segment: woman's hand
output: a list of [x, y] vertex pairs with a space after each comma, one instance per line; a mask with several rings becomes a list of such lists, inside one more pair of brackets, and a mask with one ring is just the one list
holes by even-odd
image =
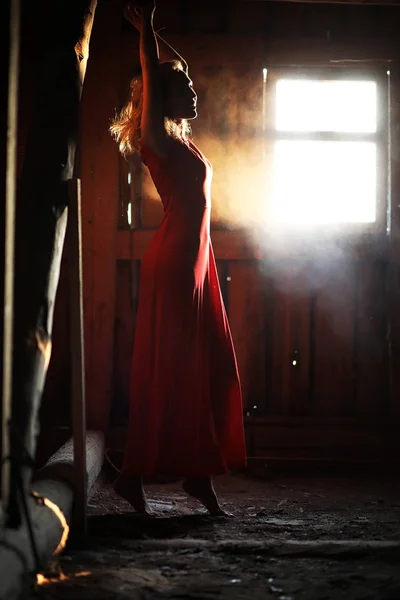
[[134, 0], [134, 4], [135, 10], [140, 16], [140, 17], [144, 17], [153, 16], [156, 7], [156, 3], [155, 0]]
[[125, 5], [124, 10], [124, 15], [127, 20], [134, 26], [136, 30], [140, 32], [141, 28], [141, 18], [138, 13], [135, 9], [132, 2], [129, 2]]

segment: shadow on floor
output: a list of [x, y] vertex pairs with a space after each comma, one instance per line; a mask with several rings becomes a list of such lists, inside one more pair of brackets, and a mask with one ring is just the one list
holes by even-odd
[[205, 515], [189, 515], [151, 518], [140, 516], [133, 512], [126, 512], [122, 514], [111, 514], [92, 516], [89, 520], [89, 539], [95, 540], [110, 538], [137, 540], [149, 538], [157, 539], [190, 537], [200, 537], [212, 535], [216, 526], [216, 519]]

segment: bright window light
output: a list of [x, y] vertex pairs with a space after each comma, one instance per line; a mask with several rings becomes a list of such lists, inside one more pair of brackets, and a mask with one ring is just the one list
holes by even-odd
[[[276, 222], [294, 225], [349, 223], [373, 223], [376, 219], [377, 187], [377, 149], [374, 138], [365, 141], [357, 139], [357, 135], [377, 133], [377, 87], [375, 81], [318, 80], [280, 79], [276, 85], [276, 135], [273, 156], [273, 173], [271, 207], [272, 219]], [[315, 140], [306, 139], [308, 132], [318, 132], [324, 134], [337, 134], [337, 139]], [[279, 139], [279, 132], [285, 132], [285, 139]], [[340, 133], [346, 134], [346, 139], [340, 139]], [[295, 138], [290, 139], [290, 133], [294, 134]], [[356, 140], [350, 139], [353, 132]], [[302, 131], [306, 135], [301, 139]]]
[[377, 98], [376, 81], [365, 81], [327, 80], [321, 81], [284, 79], [277, 82], [276, 87], [276, 129], [280, 131], [341, 132], [364, 133], [375, 132], [377, 123], [376, 113], [377, 109]]
[[284, 141], [275, 142], [274, 163], [274, 177], [272, 197], [272, 216], [274, 220], [282, 223], [315, 224], [369, 222], [374, 222], [376, 217], [376, 145], [371, 142], [348, 142]]

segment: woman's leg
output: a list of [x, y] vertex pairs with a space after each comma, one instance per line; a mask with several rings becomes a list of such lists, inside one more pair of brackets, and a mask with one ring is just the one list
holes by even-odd
[[214, 489], [211, 477], [200, 477], [196, 478], [189, 478], [185, 479], [182, 486], [184, 491], [190, 496], [198, 500], [209, 512], [213, 516], [233, 516], [232, 514], [222, 509], [219, 504], [217, 496]]
[[127, 500], [138, 513], [152, 515], [151, 510], [148, 504], [143, 485], [142, 477], [133, 477], [125, 475], [121, 473], [114, 484], [114, 489], [118, 495]]

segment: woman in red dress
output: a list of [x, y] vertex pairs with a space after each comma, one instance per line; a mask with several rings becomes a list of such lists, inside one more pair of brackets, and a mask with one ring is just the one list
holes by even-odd
[[[196, 96], [185, 60], [154, 32], [153, 23], [155, 0], [141, 0], [134, 8], [127, 6], [125, 16], [140, 32], [140, 52], [141, 74], [132, 81], [130, 101], [112, 123], [111, 131], [124, 155], [137, 151], [148, 168], [163, 203], [164, 217], [143, 259], [140, 276], [140, 291], [132, 368], [129, 434], [122, 470], [115, 485], [116, 492], [129, 501], [137, 512], [150, 513], [143, 486], [142, 477], [164, 475], [182, 478], [185, 492], [198, 500], [214, 515], [228, 514], [219, 506], [211, 476], [244, 469], [246, 462], [240, 382], [229, 326], [222, 299], [210, 236], [211, 188], [212, 166], [191, 140], [188, 121], [197, 117]], [[159, 61], [159, 42], [175, 59], [166, 63]]]

